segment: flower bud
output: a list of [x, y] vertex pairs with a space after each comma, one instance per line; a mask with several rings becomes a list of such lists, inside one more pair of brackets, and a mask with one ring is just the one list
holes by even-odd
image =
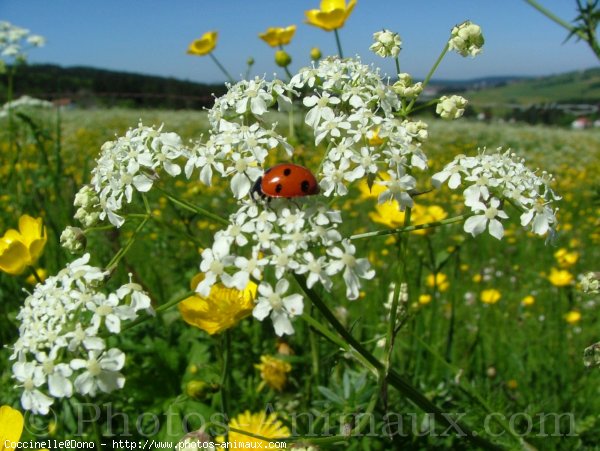
[[290, 64], [292, 60], [291, 57], [286, 51], [282, 50], [278, 50], [275, 54], [275, 61], [278, 66], [282, 67], [286, 67]]
[[94, 226], [99, 220], [99, 212], [93, 211], [89, 211], [82, 207], [77, 210], [75, 216], [74, 214], [74, 219], [80, 221], [83, 226], [87, 228]]
[[370, 47], [370, 50], [382, 57], [397, 57], [400, 51], [402, 43], [400, 36], [392, 31], [384, 29], [384, 30], [374, 33], [373, 37], [375, 41]]
[[436, 107], [436, 113], [440, 115], [444, 119], [457, 119], [463, 116], [466, 107], [468, 102], [465, 98], [457, 95], [452, 95], [451, 97], [443, 96], [440, 98]]
[[600, 293], [600, 272], [590, 272], [585, 274], [581, 280], [581, 287], [583, 292], [591, 294], [596, 294]]
[[70, 253], [75, 254], [79, 253], [85, 249], [87, 242], [87, 240], [83, 232], [80, 228], [68, 226], [61, 234], [60, 239], [61, 246], [68, 250]]
[[469, 21], [463, 23], [454, 27], [451, 32], [451, 37], [448, 43], [449, 49], [455, 51], [464, 57], [471, 56], [473, 57], [481, 53], [484, 40], [480, 26], [477, 25]]
[[404, 121], [403, 124], [406, 128], [406, 132], [415, 140], [419, 142], [424, 142], [428, 137], [428, 124], [422, 121]]
[[247, 65], [249, 66], [253, 66], [255, 62], [254, 58], [253, 57], [249, 57], [247, 60]]
[[392, 88], [399, 96], [410, 99], [417, 97], [423, 90], [422, 83], [420, 82], [412, 84], [412, 79], [408, 73], [402, 73], [398, 75], [398, 81], [393, 84]]
[[75, 196], [74, 202], [74, 206], [78, 207], [89, 208], [95, 205], [99, 204], [99, 199], [96, 193], [93, 188], [89, 185], [84, 185]]
[[317, 47], [313, 47], [310, 52], [310, 56], [311, 60], [317, 61], [317, 60], [321, 59], [322, 55], [322, 54], [319, 48]]

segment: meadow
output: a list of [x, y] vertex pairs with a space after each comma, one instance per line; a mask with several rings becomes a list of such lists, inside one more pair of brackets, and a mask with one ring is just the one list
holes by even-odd
[[[231, 84], [207, 111], [56, 108], [43, 100], [19, 100], [0, 111], [0, 231], [0, 449], [14, 449], [19, 439], [44, 449], [213, 449], [231, 448], [316, 450], [473, 449], [595, 449], [600, 441], [599, 255], [600, 251], [600, 132], [462, 120], [468, 100], [446, 95], [422, 105], [416, 101], [447, 52], [476, 57], [485, 43], [479, 26], [468, 21], [454, 27], [445, 48], [425, 80], [417, 83], [399, 69], [400, 36], [388, 29], [375, 33], [371, 51], [395, 60], [398, 73], [394, 82], [357, 58], [311, 56], [314, 64], [292, 75], [285, 48], [296, 28], [271, 29], [260, 37], [277, 50], [274, 57], [289, 77], [283, 80], [257, 77]], [[322, 2], [330, 10], [306, 12], [313, 25], [335, 33], [340, 56], [342, 51], [338, 34], [355, 2]], [[188, 54], [212, 56], [218, 33], [209, 32], [189, 45]], [[436, 118], [414, 114], [435, 104]]]
[[[597, 302], [577, 289], [577, 276], [593, 267], [599, 256], [598, 187], [591, 182], [600, 167], [600, 133], [518, 125], [431, 121], [426, 149], [433, 172], [456, 154], [473, 154], [483, 142], [490, 148], [509, 146], [531, 164], [552, 172], [556, 178], [555, 190], [563, 195], [559, 213], [560, 225], [556, 239], [549, 244], [514, 224], [506, 228], [506, 237], [501, 242], [490, 236], [466, 237], [460, 224], [409, 234], [407, 254], [408, 293], [401, 306], [401, 323], [392, 357], [393, 366], [438, 406], [480, 431], [485, 429], [492, 442], [513, 447], [522, 441], [541, 449], [580, 449], [598, 443], [598, 371], [584, 367], [583, 349], [598, 340]], [[193, 412], [207, 418], [219, 411], [223, 341], [185, 323], [175, 307], [119, 335], [119, 347], [127, 352], [125, 389], [94, 401], [69, 399], [55, 406], [51, 417], [30, 417], [25, 438], [80, 438], [86, 441], [95, 433], [89, 420], [99, 413], [100, 435], [179, 440], [184, 431], [178, 427], [169, 431], [165, 419], [182, 418]], [[230, 413], [272, 408], [284, 422], [294, 422], [297, 434], [327, 437], [344, 435], [344, 419], [364, 411], [376, 388], [368, 382], [373, 374], [303, 323], [291, 337], [277, 338], [265, 324], [245, 318], [230, 333], [229, 377], [227, 383]], [[59, 153], [52, 148], [57, 145], [56, 111], [31, 116], [38, 134], [31, 134], [31, 124], [21, 123], [20, 155], [15, 176], [23, 184], [3, 185], [2, 229], [13, 228], [22, 212], [42, 217], [48, 229], [48, 244], [37, 266], [52, 275], [72, 257], [60, 248], [59, 232], [72, 222], [72, 200], [79, 185], [84, 183], [102, 144], [139, 122], [161, 125], [191, 140], [207, 129], [207, 113], [194, 111], [72, 110], [60, 112], [60, 177], [58, 185], [52, 183]], [[199, 253], [217, 227], [215, 223], [174, 204], [159, 194], [151, 200], [153, 219], [138, 237], [112, 281], [124, 281], [130, 271], [149, 294], [155, 307], [181, 297], [198, 268]], [[386, 309], [395, 278], [395, 239], [392, 234], [357, 243], [378, 274], [377, 280], [367, 281], [355, 302], [322, 291], [321, 295], [341, 322], [376, 355], [382, 356], [381, 337], [385, 337], [389, 314]], [[419, 409], [387, 387], [364, 437], [345, 442], [346, 449], [389, 449], [393, 447], [470, 446], [454, 430], [432, 429]], [[12, 344], [18, 335], [15, 316], [33, 280], [2, 274], [2, 343]], [[377, 214], [376, 199], [363, 188], [353, 187], [354, 196], [341, 206], [352, 234], [385, 228]], [[208, 189], [198, 182], [175, 182], [173, 188], [184, 200], [223, 214], [236, 208], [222, 184]], [[96, 250], [94, 260], [104, 265], [134, 231], [126, 225], [123, 229], [89, 234], [87, 246]], [[460, 213], [455, 194], [446, 189], [419, 196], [417, 205], [437, 218]], [[291, 366], [278, 376], [285, 382], [279, 389], [267, 386], [255, 366], [264, 355], [275, 356]], [[18, 391], [13, 390], [8, 350], [1, 350], [3, 403], [17, 403]], [[404, 433], [384, 438], [386, 412], [401, 415]], [[569, 272], [566, 282], [548, 279], [555, 267]], [[307, 422], [299, 413], [311, 413], [321, 421]], [[8, 162], [8, 143], [5, 135], [2, 152]], [[485, 297], [486, 290], [496, 290], [498, 299]]]

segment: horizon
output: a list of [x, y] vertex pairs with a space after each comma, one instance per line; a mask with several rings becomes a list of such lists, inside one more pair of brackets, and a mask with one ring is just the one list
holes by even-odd
[[[324, 55], [336, 53], [334, 35], [304, 24], [304, 11], [319, 7], [319, 0], [304, 0], [287, 4], [285, 13], [276, 0], [263, 0], [258, 4], [233, 0], [228, 2], [180, 0], [175, 8], [164, 0], [147, 0], [141, 9], [136, 4], [114, 0], [83, 4], [69, 0], [60, 0], [50, 3], [40, 0], [4, 0], [0, 6], [0, 18], [47, 38], [46, 47], [29, 51], [28, 60], [34, 64], [54, 64], [65, 67], [82, 66], [211, 84], [223, 82], [225, 78], [210, 58], [187, 55], [185, 51], [190, 42], [210, 30], [218, 30], [219, 38], [214, 54], [233, 75], [246, 73], [246, 58], [252, 56], [256, 60], [251, 76], [284, 72], [273, 63], [274, 50], [258, 38], [257, 34], [272, 26], [298, 25], [296, 34], [286, 49], [292, 56], [291, 72], [310, 63], [308, 55], [311, 47], [319, 45]], [[598, 67], [598, 61], [587, 45], [574, 39], [564, 42], [567, 32], [522, 1], [501, 5], [495, 3], [458, 0], [450, 4], [433, 0], [417, 2], [372, 1], [358, 0], [357, 6], [340, 32], [345, 56], [360, 55], [363, 62], [380, 66], [382, 73], [395, 74], [393, 61], [380, 58], [369, 51], [373, 32], [385, 28], [398, 32], [403, 40], [403, 48], [400, 54], [401, 69], [410, 73], [416, 79], [422, 79], [436, 60], [454, 25], [468, 19], [481, 25], [486, 41], [482, 55], [475, 59], [448, 54], [434, 75], [434, 79], [461, 80], [506, 76], [535, 77], [578, 71]], [[569, 21], [576, 15], [575, 1], [547, 0], [542, 4], [561, 17]]]
[[[496, 74], [478, 76], [466, 78], [443, 78], [434, 76], [429, 83], [429, 85], [444, 82], [472, 82], [489, 79], [500, 79], [504, 78], [517, 81], [522, 80], [528, 80], [565, 75], [572, 73], [581, 73], [596, 70], [600, 70], [600, 66], [581, 68], [562, 72], [551, 73], [536, 75], [525, 75], [519, 74], [495, 75]], [[28, 62], [26, 66], [45, 66], [45, 65], [58, 67], [64, 70], [77, 69], [89, 69], [114, 73], [123, 73], [133, 75], [148, 77], [155, 77], [165, 79], [172, 79], [181, 82], [188, 82], [197, 84], [214, 85], [220, 85], [226, 81], [216, 82], [207, 82], [187, 79], [171, 76], [139, 72], [131, 70], [109, 69], [101, 67], [82, 65], [73, 65], [67, 66], [54, 63], [45, 63], [47, 62], [34, 63]], [[415, 78], [414, 81], [422, 81], [422, 78]]]

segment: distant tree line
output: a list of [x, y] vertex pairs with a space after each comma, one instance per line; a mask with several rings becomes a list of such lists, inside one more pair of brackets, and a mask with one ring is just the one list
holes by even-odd
[[[17, 68], [14, 80], [14, 99], [24, 95], [50, 100], [70, 101], [79, 107], [121, 107], [144, 108], [185, 109], [197, 109], [213, 106], [214, 95], [219, 96], [227, 92], [223, 84], [211, 85], [163, 77], [105, 70], [86, 67], [75, 67], [65, 68], [54, 65], [24, 65]], [[3, 104], [7, 99], [6, 78], [0, 75], [0, 100]]]

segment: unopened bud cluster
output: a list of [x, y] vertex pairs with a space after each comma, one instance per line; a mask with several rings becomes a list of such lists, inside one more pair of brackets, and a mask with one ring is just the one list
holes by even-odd
[[455, 51], [464, 57], [470, 56], [474, 57], [480, 53], [484, 44], [484, 38], [482, 34], [481, 27], [469, 21], [463, 23], [454, 27], [451, 32], [451, 37], [448, 43], [449, 49]]
[[382, 57], [397, 57], [400, 51], [402, 43], [400, 36], [396, 33], [386, 29], [375, 33], [374, 32], [373, 38], [375, 42], [370, 46], [370, 50]]

